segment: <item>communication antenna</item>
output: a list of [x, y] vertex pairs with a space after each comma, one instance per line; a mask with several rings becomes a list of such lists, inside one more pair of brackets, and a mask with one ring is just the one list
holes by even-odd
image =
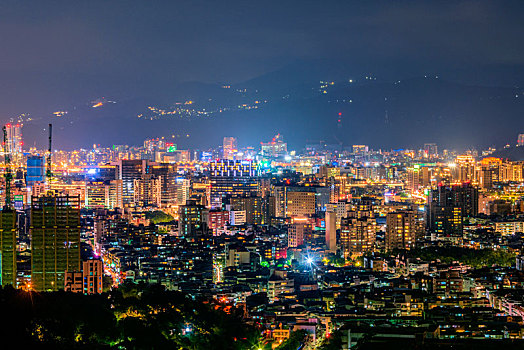
[[49, 124], [49, 137], [48, 150], [47, 165], [46, 176], [48, 183], [51, 181], [52, 175], [51, 163], [52, 147], [52, 124]]
[[8, 144], [7, 129], [5, 125], [3, 127], [3, 145], [4, 157], [5, 167], [4, 176], [6, 181], [5, 198], [5, 204], [4, 209], [11, 209], [11, 182], [12, 178], [11, 167], [11, 161], [10, 157]]

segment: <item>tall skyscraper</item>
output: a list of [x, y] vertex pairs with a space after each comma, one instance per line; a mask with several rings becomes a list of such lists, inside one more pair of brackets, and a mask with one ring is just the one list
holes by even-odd
[[23, 150], [22, 129], [23, 125], [19, 123], [15, 124], [6, 124], [7, 140], [7, 148], [11, 153], [12, 157], [15, 159], [22, 154]]
[[524, 133], [518, 135], [517, 144], [519, 146], [524, 146]]
[[80, 196], [72, 196], [48, 195], [39, 197], [33, 196], [31, 202], [31, 221], [30, 225], [31, 237], [31, 281], [33, 289], [37, 291], [55, 291], [64, 288], [65, 271], [80, 271]]
[[224, 159], [233, 160], [234, 156], [237, 151], [237, 142], [236, 138], [232, 137], [224, 137], [223, 142], [223, 157]]
[[0, 285], [4, 286], [10, 284], [16, 288], [17, 267], [16, 258], [16, 213], [14, 210], [6, 208], [0, 212]]

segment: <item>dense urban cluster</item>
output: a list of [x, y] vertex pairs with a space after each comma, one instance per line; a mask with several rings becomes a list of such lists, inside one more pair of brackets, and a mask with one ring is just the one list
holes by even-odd
[[[458, 348], [498, 343], [508, 346], [524, 346], [524, 162], [494, 157], [493, 150], [443, 151], [430, 142], [419, 149], [373, 150], [364, 144], [345, 147], [321, 142], [291, 151], [281, 134], [257, 147], [238, 148], [236, 138], [226, 136], [222, 146], [208, 150], [181, 150], [167, 138], [147, 139], [141, 147], [118, 145], [71, 151], [51, 150], [46, 151], [23, 148], [21, 123], [4, 127], [4, 176], [1, 183], [3, 207], [0, 217], [2, 301], [23, 299], [25, 295], [47, 299], [56, 306], [58, 296], [71, 304], [100, 303], [93, 307], [115, 333], [106, 336], [103, 329], [92, 331], [103, 346], [126, 348], [155, 347], [208, 348], [216, 338], [215, 348], [277, 349], [360, 349], [410, 345], [435, 349], [452, 341]], [[51, 336], [56, 343], [61, 335], [44, 321], [30, 320], [32, 341]], [[133, 342], [129, 328], [149, 332], [157, 347]], [[235, 329], [225, 327], [222, 333], [211, 317], [242, 323]], [[84, 331], [72, 331], [62, 338], [88, 344]], [[121, 293], [134, 287], [143, 289], [126, 302]], [[524, 134], [513, 147], [524, 147]], [[156, 330], [152, 320], [164, 327]]]

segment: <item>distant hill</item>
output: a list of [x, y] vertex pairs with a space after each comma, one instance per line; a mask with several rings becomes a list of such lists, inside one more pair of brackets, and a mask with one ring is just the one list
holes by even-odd
[[[34, 140], [41, 145], [45, 145], [46, 135], [43, 130], [51, 120], [55, 125], [54, 145], [65, 148], [88, 147], [95, 143], [103, 145], [122, 144], [140, 144], [147, 137], [174, 136], [173, 141], [183, 148], [208, 148], [220, 144], [223, 136], [237, 136], [241, 145], [256, 145], [280, 132], [290, 144], [290, 149], [300, 149], [307, 142], [322, 141], [344, 145], [363, 143], [382, 149], [420, 146], [426, 142], [437, 142], [440, 148], [501, 145], [516, 139], [517, 134], [524, 131], [524, 90], [516, 87], [492, 87], [464, 85], [434, 76], [408, 79], [394, 82], [382, 81], [371, 76], [348, 74], [348, 69], [316, 70], [311, 65], [301, 64], [262, 76], [243, 83], [225, 87], [219, 84], [185, 83], [159, 89], [160, 93], [129, 97], [121, 93], [115, 103], [94, 108], [86, 101], [65, 107], [69, 113], [59, 118], [52, 115], [53, 109], [41, 114], [32, 121], [24, 124], [24, 136], [28, 145], [32, 145]], [[169, 109], [178, 106], [198, 111], [185, 114], [152, 114], [150, 107]], [[329, 85], [320, 84], [324, 74]]]

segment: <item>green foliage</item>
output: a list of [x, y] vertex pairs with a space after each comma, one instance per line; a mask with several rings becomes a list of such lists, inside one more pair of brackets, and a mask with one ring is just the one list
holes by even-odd
[[335, 255], [329, 259], [331, 264], [335, 266], [344, 266], [346, 262], [344, 258], [345, 257], [337, 256]]
[[216, 309], [212, 305], [194, 300], [181, 292], [165, 291], [162, 286], [126, 285], [122, 289], [114, 290], [107, 294], [87, 296], [80, 294], [62, 292], [46, 293], [27, 292], [10, 288], [0, 289], [0, 304], [4, 317], [9, 320], [0, 330], [4, 343], [16, 343], [21, 348], [88, 349], [244, 349], [257, 342], [259, 334], [255, 329], [245, 325], [236, 310], [229, 314]]
[[298, 349], [301, 344], [303, 343], [306, 338], [307, 334], [308, 335], [307, 331], [303, 330], [297, 330], [299, 331], [292, 332], [289, 338], [277, 347], [276, 350], [294, 350]]
[[337, 330], [324, 339], [323, 340], [318, 348], [320, 350], [338, 350], [342, 349], [343, 344], [342, 339], [342, 335], [340, 330]]
[[146, 212], [146, 219], [149, 219], [151, 223], [155, 224], [169, 222], [174, 220], [174, 218], [170, 215], [162, 211], [159, 210], [157, 211]]
[[433, 261], [438, 259], [444, 263], [451, 263], [454, 261], [458, 261], [476, 268], [478, 268], [495, 265], [500, 266], [512, 266], [515, 262], [515, 254], [504, 250], [480, 249], [472, 249], [456, 247], [428, 247], [430, 248], [417, 249], [409, 251], [392, 251], [394, 255], [400, 254], [408, 257], [419, 258], [425, 261]]

